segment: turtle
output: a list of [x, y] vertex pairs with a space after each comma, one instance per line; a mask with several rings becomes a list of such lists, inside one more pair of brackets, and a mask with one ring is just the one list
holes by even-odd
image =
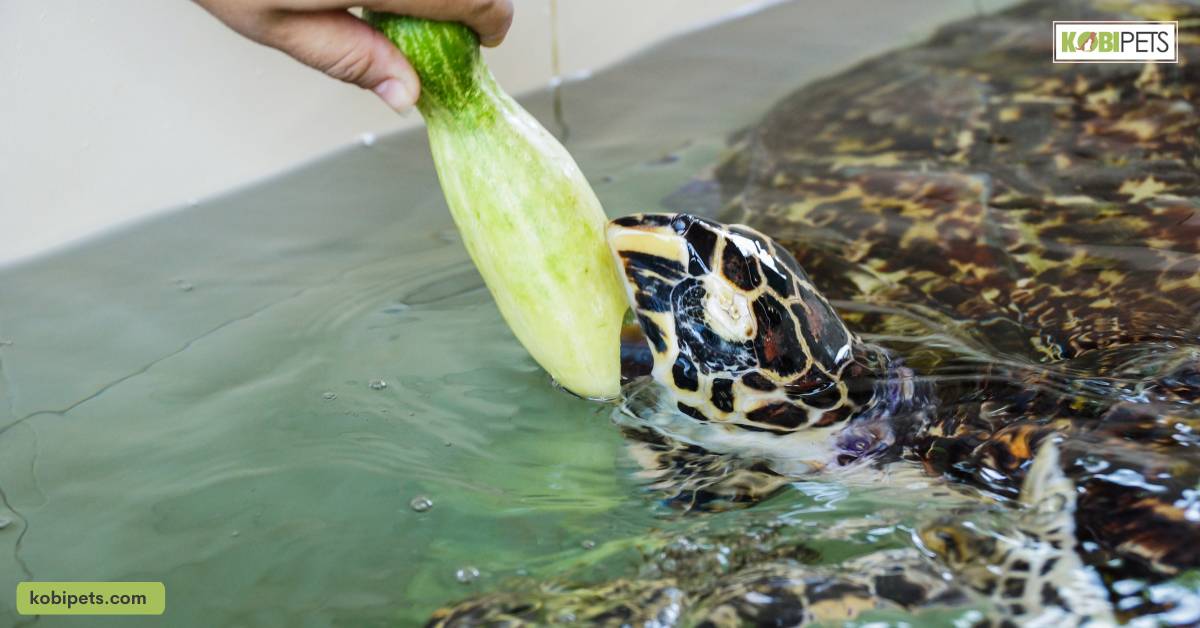
[[[733, 136], [727, 157], [665, 201], [668, 212], [629, 215], [610, 222], [607, 234], [637, 323], [623, 339], [627, 398], [614, 416], [662, 503], [690, 512], [752, 507], [811, 475], [846, 479], [888, 467], [904, 467], [1016, 506], [1053, 479], [1034, 459], [1052, 442], [1054, 465], [1074, 489], [1072, 499], [1057, 498], [1071, 525], [1016, 536], [1072, 556], [1101, 576], [1105, 596], [1085, 595], [1087, 612], [1070, 611], [1070, 576], [1050, 566], [1040, 604], [1083, 622], [1104, 623], [1114, 601], [1122, 621], [1154, 609], [1125, 603], [1115, 584], [1131, 577], [1159, 581], [1200, 566], [1200, 115], [1200, 7], [1193, 3], [1104, 2], [1024, 3], [997, 14], [946, 25], [921, 44], [886, 54], [801, 88], [777, 103], [759, 123]], [[1179, 64], [1052, 64], [1048, 24], [1065, 16], [1079, 20], [1170, 19], [1179, 24]], [[943, 574], [1022, 573], [1031, 561], [1004, 557], [962, 521], [944, 521], [920, 543]], [[1000, 611], [1011, 621], [1030, 617], [1030, 590], [997, 582]], [[665, 586], [698, 600], [686, 582], [643, 579], [625, 589], [661, 600]], [[841, 587], [846, 604], [863, 589]], [[916, 561], [904, 573], [922, 573]]]
[[[1060, 436], [1067, 475], [1081, 486], [1077, 526], [1096, 563], [1118, 560], [1126, 572], [1171, 575], [1200, 565], [1200, 449], [1200, 133], [1200, 38], [1186, 30], [1200, 23], [1196, 4], [1034, 3], [942, 28], [925, 44], [879, 57], [799, 90], [776, 105], [758, 125], [740, 135], [730, 157], [683, 197], [694, 204], [699, 186], [718, 198], [717, 221], [686, 213], [633, 215], [612, 221], [608, 235], [648, 347], [629, 369], [645, 364], [674, 413], [675, 439], [712, 448], [720, 436], [739, 435], [749, 450], [827, 470], [863, 461], [911, 460], [930, 471], [1012, 498], [1040, 442]], [[1044, 24], [1062, 13], [1085, 19], [1173, 18], [1181, 23], [1180, 65], [1052, 64]], [[741, 479], [724, 499], [751, 502], [785, 484]], [[661, 445], [662, 469], [682, 468]]]

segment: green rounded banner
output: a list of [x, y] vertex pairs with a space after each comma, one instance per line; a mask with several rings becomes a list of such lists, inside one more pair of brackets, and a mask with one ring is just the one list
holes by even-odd
[[20, 615], [161, 615], [165, 610], [166, 603], [165, 586], [160, 582], [20, 582], [16, 590], [16, 608]]

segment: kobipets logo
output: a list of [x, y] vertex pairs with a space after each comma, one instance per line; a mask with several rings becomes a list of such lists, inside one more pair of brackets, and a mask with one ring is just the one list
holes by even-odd
[[1109, 21], [1093, 22], [1071, 21], [1054, 21], [1053, 25], [1054, 47], [1053, 62], [1058, 63], [1130, 63], [1141, 62], [1178, 63], [1177, 33], [1179, 24], [1174, 21]]

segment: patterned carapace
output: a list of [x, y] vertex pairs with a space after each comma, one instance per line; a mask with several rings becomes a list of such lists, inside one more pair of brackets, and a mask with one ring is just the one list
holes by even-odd
[[[1200, 233], [1200, 11], [1189, 3], [1026, 3], [996, 16], [949, 25], [921, 46], [890, 53], [803, 88], [776, 105], [760, 123], [738, 136], [732, 156], [670, 204], [694, 210], [700, 197], [721, 220], [752, 227], [728, 227], [792, 270], [794, 287], [776, 290], [760, 254], [742, 290], [742, 269], [725, 270], [715, 250], [704, 282], [744, 294], [748, 304], [765, 294], [789, 316], [760, 306], [754, 318], [798, 327], [793, 341], [749, 337], [733, 391], [735, 409], [757, 410], [765, 401], [744, 383], [752, 371], [779, 388], [793, 372], [762, 359], [770, 346], [787, 346], [797, 363], [823, 365], [809, 373], [842, 374], [832, 408], [857, 408], [831, 425], [846, 433], [885, 403], [908, 405], [854, 433], [891, 440], [888, 451], [1009, 498], [1015, 495], [1038, 445], [1051, 435], [1061, 435], [1064, 471], [1081, 487], [1076, 526], [1093, 563], [1117, 573], [1170, 574], [1200, 566]], [[1046, 24], [1068, 13], [1076, 19], [1160, 19], [1180, 21], [1180, 64], [1051, 64]], [[780, 426], [718, 411], [710, 381], [693, 393], [662, 372], [673, 349], [656, 355], [656, 378], [708, 420], [778, 430]], [[828, 303], [836, 305], [852, 343], [844, 363], [821, 361], [842, 351], [841, 337], [818, 348], [809, 339], [817, 330], [842, 328], [796, 314], [794, 303]], [[907, 370], [928, 388], [881, 395], [878, 387]], [[801, 432], [827, 418], [803, 402]], [[704, 242], [689, 231], [677, 236], [701, 252]], [[663, 315], [643, 319], [671, 334]], [[638, 216], [622, 229], [668, 229], [669, 224], [638, 228]], [[686, 465], [664, 459], [660, 466], [672, 472]], [[629, 275], [631, 289], [642, 292], [637, 276]], [[628, 274], [638, 261], [621, 259]], [[692, 221], [711, 233], [714, 223]], [[848, 384], [875, 379], [876, 387]], [[715, 369], [708, 380], [727, 378]]]

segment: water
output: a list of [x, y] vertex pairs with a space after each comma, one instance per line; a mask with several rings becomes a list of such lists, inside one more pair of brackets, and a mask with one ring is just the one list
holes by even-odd
[[[364, 626], [415, 623], [443, 604], [471, 595], [557, 575], [590, 582], [637, 573], [670, 545], [715, 534], [783, 523], [787, 542], [815, 544], [812, 563], [829, 564], [881, 549], [907, 547], [918, 515], [908, 507], [930, 491], [915, 479], [905, 490], [815, 480], [749, 511], [683, 517], [649, 499], [606, 408], [557, 392], [509, 334], [457, 241], [420, 133], [375, 138], [279, 177], [0, 273], [0, 517], [0, 591], [12, 591], [19, 580], [160, 580], [166, 583], [169, 625]], [[905, 7], [899, 16], [853, 1], [830, 7], [789, 4], [667, 44], [592, 78], [558, 87], [557, 102], [572, 131], [568, 143], [611, 215], [651, 209], [722, 153], [727, 134], [749, 123], [793, 87], [871, 54], [918, 40], [936, 23], [975, 12], [976, 2], [947, 1]], [[525, 100], [538, 118], [552, 121], [555, 99], [542, 92]], [[853, 19], [859, 36], [852, 42], [819, 26]], [[0, 624], [19, 624], [10, 596], [0, 594]], [[130, 620], [96, 618], [90, 625], [129, 625]], [[48, 616], [39, 625], [69, 625]], [[947, 494], [947, 510], [961, 502]]]

